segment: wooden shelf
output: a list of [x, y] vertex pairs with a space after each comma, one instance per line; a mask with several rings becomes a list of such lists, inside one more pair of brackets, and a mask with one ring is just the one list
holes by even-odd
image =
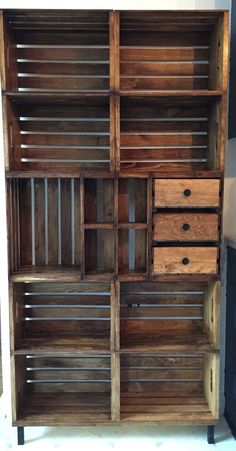
[[81, 275], [80, 268], [66, 267], [60, 268], [60, 266], [52, 267], [32, 267], [22, 268], [18, 271], [10, 275], [10, 279], [12, 282], [45, 281], [52, 281], [56, 280], [62, 282], [76, 281], [80, 281]]
[[125, 96], [129, 97], [148, 97], [152, 96], [159, 97], [182, 97], [180, 96], [187, 97], [197, 97], [201, 96], [206, 97], [215, 97], [222, 96], [227, 94], [227, 91], [221, 90], [142, 90], [137, 89], [135, 90], [120, 90], [119, 92], [120, 96], [125, 97]]
[[71, 334], [71, 336], [58, 336], [54, 337], [49, 335], [29, 338], [23, 338], [18, 345], [18, 349], [13, 350], [13, 355], [29, 355], [27, 354], [38, 355], [45, 354], [49, 355], [69, 353], [84, 354], [102, 354], [106, 353], [110, 351], [110, 342], [109, 338], [91, 337], [79, 337], [75, 335]]
[[156, 395], [152, 392], [148, 393], [121, 393], [121, 422], [141, 422], [145, 421], [158, 423], [175, 424], [191, 424], [193, 421], [197, 424], [210, 424], [214, 423], [214, 418], [204, 396], [199, 396], [185, 397], [180, 394], [175, 397], [166, 397]]
[[76, 426], [79, 424], [84, 424], [82, 425], [110, 422], [111, 417], [110, 394], [108, 393], [80, 393], [76, 392], [66, 393], [33, 393], [27, 396], [21, 409], [19, 412], [15, 425], [20, 426], [31, 426], [35, 425], [46, 426], [52, 426], [61, 425], [62, 419], [63, 416], [63, 423], [67, 426]]
[[176, 353], [180, 352], [193, 353], [199, 353], [218, 352], [218, 350], [215, 346], [210, 343], [208, 338], [203, 335], [198, 337], [196, 336], [191, 337], [187, 336], [179, 337], [169, 337], [169, 339], [165, 339], [153, 336], [143, 337], [145, 336], [140, 337], [139, 335], [135, 336], [126, 336], [120, 337], [124, 344], [123, 345], [121, 341], [121, 347], [120, 351], [122, 354], [127, 353], [131, 354], [150, 353], [162, 353], [169, 352]]

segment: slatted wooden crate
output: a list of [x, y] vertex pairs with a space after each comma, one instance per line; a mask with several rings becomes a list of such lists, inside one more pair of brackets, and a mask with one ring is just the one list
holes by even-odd
[[184, 423], [214, 423], [218, 418], [219, 401], [218, 396], [219, 384], [218, 380], [219, 362], [219, 355], [210, 352], [204, 356], [199, 353], [195, 354], [159, 354], [145, 353], [136, 355], [121, 355], [121, 421], [128, 422], [141, 422], [146, 421], [151, 422], [179, 424]]
[[120, 311], [120, 341], [121, 351], [132, 352], [187, 352], [216, 350], [219, 345], [219, 283], [187, 283], [179, 282], [157, 283], [141, 282], [137, 285], [133, 282], [125, 282], [121, 284]]
[[23, 96], [6, 97], [3, 106], [6, 125], [6, 166], [8, 170], [29, 171], [36, 170], [40, 171], [47, 170], [53, 172], [60, 171], [69, 173], [84, 170], [109, 170], [111, 158], [110, 153], [110, 132], [109, 97], [69, 98], [65, 106], [64, 98], [47, 96], [45, 100], [37, 94], [28, 98]]
[[12, 349], [20, 352], [24, 351], [42, 353], [46, 351], [60, 350], [78, 352], [102, 352], [110, 350], [110, 308], [111, 304], [110, 300], [111, 292], [110, 284], [102, 282], [66, 282], [36, 282], [34, 283], [14, 283], [11, 287], [11, 313], [12, 335]]
[[56, 17], [54, 11], [37, 11], [9, 10], [4, 15], [3, 37], [5, 46], [5, 75], [3, 79], [3, 89], [26, 92], [39, 91], [51, 91], [60, 92], [65, 91], [100, 92], [109, 91], [109, 23], [108, 12], [98, 11], [62, 11]]
[[142, 91], [166, 90], [170, 91], [209, 90], [217, 90], [226, 89], [224, 78], [225, 74], [223, 61], [227, 58], [227, 48], [225, 44], [227, 37], [227, 27], [226, 18], [222, 12], [191, 11], [147, 11], [143, 12], [131, 11], [122, 11], [120, 15], [120, 89], [124, 91]]
[[120, 164], [121, 170], [136, 171], [165, 171], [176, 172], [186, 170], [221, 170], [224, 165], [222, 143], [222, 135], [223, 131], [221, 127], [222, 115], [224, 104], [220, 97], [198, 97], [191, 99], [176, 97], [167, 98], [159, 97], [121, 97], [120, 145]]
[[12, 371], [15, 376], [15, 391], [13, 397], [13, 424], [20, 425], [60, 425], [63, 417], [63, 423], [68, 426], [82, 424], [109, 422], [111, 418], [111, 367], [109, 354], [95, 355], [87, 354], [81, 355], [76, 354], [60, 355], [33, 355], [29, 354], [12, 357]]

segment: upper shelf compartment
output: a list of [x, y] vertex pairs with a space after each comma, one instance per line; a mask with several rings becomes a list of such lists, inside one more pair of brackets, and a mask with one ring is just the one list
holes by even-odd
[[4, 35], [5, 72], [2, 85], [3, 89], [10, 91], [33, 92], [38, 91], [100, 93], [109, 91], [109, 19], [108, 12], [100, 11], [87, 11], [69, 10], [59, 11], [35, 10], [9, 10], [4, 13], [3, 31]]
[[228, 25], [228, 13], [220, 11], [207, 12], [203, 11], [196, 12], [186, 11], [159, 11], [139, 12], [135, 11], [129, 12], [120, 12], [120, 91], [138, 92], [143, 91], [149, 92], [158, 91], [177, 91], [194, 92], [227, 90], [227, 53]]

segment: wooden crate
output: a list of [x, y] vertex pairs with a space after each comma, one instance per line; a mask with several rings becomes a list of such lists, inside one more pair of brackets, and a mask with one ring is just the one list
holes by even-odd
[[60, 92], [66, 91], [75, 92], [105, 92], [109, 90], [109, 23], [108, 12], [98, 11], [62, 11], [55, 16], [55, 12], [42, 10], [38, 11], [9, 10], [4, 13], [3, 20], [3, 29], [5, 65], [5, 75], [3, 79], [3, 89], [10, 91], [33, 92], [37, 91]]
[[186, 91], [223, 90], [227, 88], [227, 74], [225, 64], [227, 56], [227, 18], [225, 12], [205, 11], [147, 11], [143, 12], [133, 11], [122, 11], [120, 15], [120, 90], [125, 91], [157, 91], [161, 90], [174, 91]]
[[121, 352], [177, 352], [204, 352], [219, 349], [219, 314], [220, 302], [218, 282], [205, 283], [161, 282], [141, 282], [137, 285], [133, 282], [125, 282], [121, 284], [120, 309], [120, 344]]
[[11, 288], [11, 300], [10, 305], [11, 309], [12, 341], [11, 346], [14, 351], [39, 353], [60, 351], [69, 352], [104, 352], [110, 350], [110, 325], [111, 289], [109, 283], [101, 282], [61, 282], [12, 283]]
[[13, 400], [13, 424], [18, 426], [37, 425], [58, 425], [62, 423], [68, 426], [73, 426], [107, 422], [111, 421], [111, 360], [109, 354], [97, 355], [69, 355], [35, 355], [29, 354], [12, 357], [12, 371], [15, 376]]
[[224, 146], [222, 146], [222, 127], [224, 119], [224, 99], [218, 96], [206, 97], [200, 95], [193, 98], [179, 97], [132, 97], [121, 97], [120, 114], [120, 168], [124, 171], [165, 171], [176, 172], [186, 170], [192, 171], [197, 170], [222, 170], [224, 163]]
[[202, 424], [211, 424], [217, 421], [219, 416], [219, 400], [218, 396], [219, 384], [218, 376], [219, 368], [219, 354], [211, 353], [205, 355], [197, 354], [149, 354], [121, 354], [121, 422], [144, 422], [180, 424], [189, 424], [193, 423]]

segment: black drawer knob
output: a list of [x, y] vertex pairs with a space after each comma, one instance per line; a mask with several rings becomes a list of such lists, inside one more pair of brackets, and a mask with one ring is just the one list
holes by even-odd
[[184, 231], [188, 231], [190, 229], [190, 225], [187, 223], [185, 223], [185, 225], [184, 223], [182, 227]]
[[182, 261], [183, 266], [184, 265], [188, 265], [189, 263], [189, 259], [187, 258], [183, 258]]
[[191, 190], [189, 189], [185, 189], [184, 191], [184, 195], [185, 197], [189, 197], [191, 194]]

